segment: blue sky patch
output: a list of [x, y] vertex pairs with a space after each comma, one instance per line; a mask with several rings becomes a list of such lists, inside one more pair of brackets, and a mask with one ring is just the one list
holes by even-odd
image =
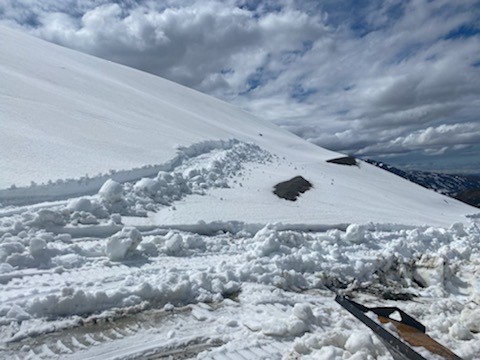
[[310, 88], [305, 89], [301, 84], [298, 84], [294, 85], [290, 93], [290, 96], [299, 102], [303, 102], [307, 100], [310, 96], [316, 93], [317, 91], [316, 89]]
[[453, 40], [463, 38], [467, 38], [478, 35], [480, 32], [480, 28], [475, 27], [474, 25], [464, 24], [449, 32], [443, 39], [448, 40]]
[[268, 70], [263, 66], [257, 68], [255, 72], [250, 75], [249, 76], [246, 81], [247, 89], [239, 94], [244, 95], [252, 91], [266, 83], [271, 80], [275, 79], [278, 75], [278, 74]]
[[397, 64], [407, 60], [414, 56], [423, 48], [423, 44], [417, 43], [411, 43], [413, 44], [409, 44], [396, 53], [392, 62], [393, 63]]

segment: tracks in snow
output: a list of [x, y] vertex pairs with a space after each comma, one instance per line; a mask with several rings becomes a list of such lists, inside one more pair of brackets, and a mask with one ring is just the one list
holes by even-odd
[[200, 322], [191, 314], [195, 306], [178, 308], [173, 311], [153, 310], [127, 315], [114, 319], [102, 319], [92, 317], [82, 326], [55, 332], [8, 343], [0, 353], [0, 357], [16, 359], [83, 359], [149, 359], [167, 357], [181, 358], [185, 354], [192, 356], [208, 348], [221, 345], [221, 340], [211, 331], [200, 330]]
[[[281, 321], [291, 315], [293, 304], [301, 297], [305, 300], [305, 295], [287, 293], [281, 302], [267, 300], [251, 303], [241, 300], [235, 301], [228, 299], [219, 304], [200, 303], [170, 310], [150, 310], [109, 319], [90, 317], [82, 326], [66, 329], [7, 343], [0, 350], [0, 358], [23, 359], [29, 360], [38, 359], [91, 360], [100, 358], [104, 360], [161, 359], [185, 359], [195, 357], [203, 359], [227, 360], [258, 359], [281, 359], [291, 346], [293, 338], [273, 333], [265, 335], [263, 320], [274, 319]], [[273, 289], [256, 285], [259, 291], [269, 295]], [[315, 301], [314, 297], [310, 297], [310, 301]]]

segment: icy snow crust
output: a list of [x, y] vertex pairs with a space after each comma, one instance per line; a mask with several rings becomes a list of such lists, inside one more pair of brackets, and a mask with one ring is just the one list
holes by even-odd
[[[466, 359], [474, 359], [480, 350], [480, 272], [478, 210], [420, 187], [365, 163], [352, 168], [325, 162], [340, 155], [315, 146], [224, 103], [150, 75], [49, 44], [0, 27], [0, 118], [2, 131], [0, 145], [0, 309], [0, 359], [122, 359], [166, 357], [217, 359], [310, 359], [390, 359], [389, 355], [376, 338], [333, 301], [335, 291], [357, 297], [370, 306], [396, 305], [425, 324], [430, 335]], [[273, 185], [301, 174], [314, 186], [292, 203], [274, 196]], [[413, 299], [401, 303], [390, 298]]]

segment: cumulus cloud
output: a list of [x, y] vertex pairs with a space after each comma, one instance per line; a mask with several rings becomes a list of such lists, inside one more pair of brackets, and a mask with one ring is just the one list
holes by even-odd
[[367, 157], [390, 157], [411, 155], [412, 162], [421, 155], [433, 159], [440, 155], [463, 156], [479, 139], [473, 134], [479, 134], [480, 84], [480, 4], [478, 0], [410, 0], [358, 1], [242, 0], [170, 0], [166, 1], [100, 0], [44, 0], [7, 0], [0, 3], [0, 21], [51, 41], [162, 76], [236, 104], [264, 118], [272, 121], [317, 144], [331, 149]]
[[[53, 8], [47, 5], [30, 11], [32, 15], [24, 16], [25, 9], [13, 18], [20, 22], [27, 17], [35, 18], [36, 26], [30, 27], [29, 31], [38, 36], [60, 44], [160, 75], [188, 86], [223, 97], [234, 97], [250, 88], [257, 73], [263, 73], [262, 67], [272, 59], [276, 60], [291, 52], [302, 51], [305, 43], [320, 38], [325, 31], [325, 27], [318, 17], [290, 8], [281, 11], [261, 14], [241, 7], [234, 2], [200, 1], [163, 3], [159, 5], [155, 2], [138, 2], [135, 7], [129, 2], [100, 3], [95, 1], [70, 4], [77, 10]], [[4, 14], [15, 14], [12, 5]], [[281, 69], [270, 69], [273, 77]]]
[[405, 136], [401, 136], [382, 144], [375, 144], [366, 146], [362, 151], [366, 153], [381, 153], [387, 149], [387, 153], [397, 153], [412, 150], [424, 150], [426, 154], [442, 154], [449, 150], [458, 150], [467, 148], [480, 143], [480, 123], [465, 123], [463, 124], [450, 124], [452, 125], [443, 124], [436, 127], [430, 127], [413, 132]]

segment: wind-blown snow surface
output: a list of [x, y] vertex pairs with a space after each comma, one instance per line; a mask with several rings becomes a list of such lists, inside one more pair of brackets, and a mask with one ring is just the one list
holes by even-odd
[[[373, 305], [395, 304], [424, 322], [431, 335], [466, 359], [474, 359], [480, 348], [479, 334], [480, 271], [478, 214], [476, 209], [427, 190], [367, 164], [345, 166], [325, 162], [342, 155], [319, 148], [227, 104], [153, 76], [52, 45], [5, 28], [0, 28], [0, 153], [0, 347], [0, 358], [87, 359], [124, 359], [157, 357], [244, 358], [389, 359], [388, 353], [372, 335], [333, 302], [333, 292], [344, 292]], [[294, 203], [273, 195], [274, 184], [300, 174], [314, 185]], [[401, 302], [388, 300], [394, 298], [413, 299]]]

